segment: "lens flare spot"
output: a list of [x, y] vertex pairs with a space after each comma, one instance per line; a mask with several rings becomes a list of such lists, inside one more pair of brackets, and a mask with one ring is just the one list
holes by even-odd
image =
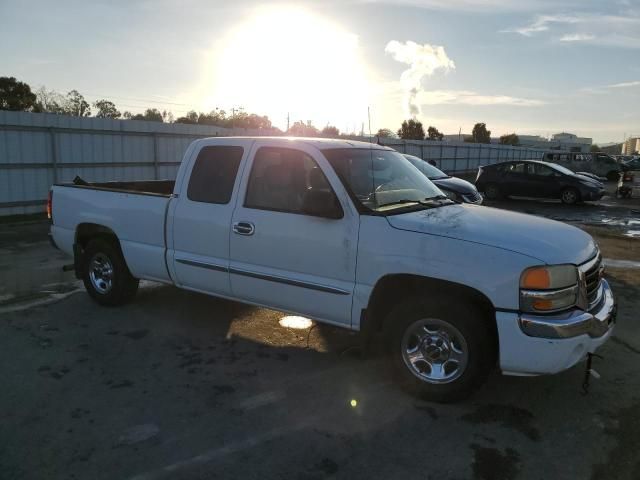
[[358, 403], [356, 399], [351, 399], [350, 403], [351, 407], [355, 408], [355, 406], [356, 408]]
[[306, 329], [310, 328], [313, 324], [312, 320], [304, 317], [298, 316], [283, 316], [279, 321], [280, 326], [287, 328], [298, 329]]

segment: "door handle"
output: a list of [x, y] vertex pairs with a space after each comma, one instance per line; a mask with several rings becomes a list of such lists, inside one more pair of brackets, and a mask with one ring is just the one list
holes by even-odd
[[255, 230], [254, 224], [247, 222], [237, 222], [233, 224], [233, 231], [238, 234], [243, 235], [249, 236], [254, 234]]

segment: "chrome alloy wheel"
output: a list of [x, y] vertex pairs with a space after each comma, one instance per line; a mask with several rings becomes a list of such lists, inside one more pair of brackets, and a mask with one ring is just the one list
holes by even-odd
[[92, 285], [96, 291], [102, 294], [107, 294], [112, 289], [113, 281], [113, 266], [109, 258], [104, 253], [96, 253], [92, 258], [89, 264], [89, 275]]
[[411, 372], [421, 380], [431, 383], [441, 384], [453, 382], [463, 374], [467, 365], [469, 356], [467, 343], [460, 331], [448, 322], [438, 319], [421, 319], [413, 323], [406, 329], [401, 342], [401, 349], [404, 362]]

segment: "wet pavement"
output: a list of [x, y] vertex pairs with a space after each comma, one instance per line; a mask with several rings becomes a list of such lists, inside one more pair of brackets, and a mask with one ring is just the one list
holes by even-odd
[[640, 327], [636, 321], [640, 305], [640, 240], [624, 237], [630, 224], [612, 225], [597, 219], [635, 220], [632, 207], [598, 205], [569, 207], [517, 200], [503, 202], [509, 209], [573, 218], [596, 236], [606, 260], [608, 276], [621, 305], [613, 339], [602, 348], [594, 366], [602, 378], [593, 381], [588, 396], [581, 394], [582, 366], [554, 376], [529, 378], [491, 376], [488, 383], [468, 401], [453, 405], [429, 404], [407, 395], [391, 381], [384, 357], [361, 355], [358, 335], [276, 312], [145, 282], [131, 305], [104, 309], [91, 301], [71, 273], [60, 270], [70, 260], [52, 248], [46, 238], [47, 224], [0, 225], [0, 360], [3, 393], [0, 397], [0, 479], [225, 479], [421, 478], [430, 479], [636, 479], [640, 477]]

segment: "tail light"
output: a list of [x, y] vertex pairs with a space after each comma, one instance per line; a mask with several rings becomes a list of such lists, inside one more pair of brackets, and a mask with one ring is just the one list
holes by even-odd
[[634, 178], [634, 175], [630, 173], [624, 173], [623, 178], [623, 182], [632, 182]]
[[47, 212], [47, 218], [51, 220], [52, 218], [52, 200], [53, 192], [51, 189], [48, 193], [47, 204], [46, 210]]

